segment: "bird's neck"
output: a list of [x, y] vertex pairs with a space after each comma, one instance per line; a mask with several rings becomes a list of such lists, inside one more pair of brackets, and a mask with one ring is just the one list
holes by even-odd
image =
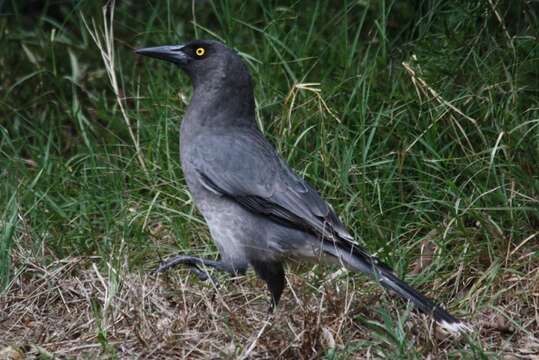
[[256, 126], [255, 117], [255, 104], [252, 84], [249, 77], [243, 79], [222, 77], [224, 78], [214, 78], [213, 81], [199, 82], [194, 81], [194, 92], [189, 106], [187, 110], [187, 114], [190, 120], [196, 121], [198, 126]]

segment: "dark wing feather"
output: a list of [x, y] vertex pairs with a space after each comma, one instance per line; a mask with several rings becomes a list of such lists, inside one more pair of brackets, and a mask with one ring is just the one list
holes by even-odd
[[311, 232], [317, 235], [340, 241], [353, 242], [353, 238], [348, 232], [328, 203], [304, 180], [297, 176], [278, 155], [274, 148], [257, 129], [243, 128], [230, 132], [214, 132], [210, 134], [201, 134], [196, 149], [198, 162], [196, 166], [202, 184], [209, 190], [215, 193], [232, 198], [243, 206], [254, 212], [266, 215], [276, 222]]

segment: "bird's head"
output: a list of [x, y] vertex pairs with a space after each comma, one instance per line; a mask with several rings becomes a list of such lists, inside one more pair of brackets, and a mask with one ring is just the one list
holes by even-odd
[[250, 81], [247, 69], [236, 52], [219, 42], [211, 40], [195, 40], [183, 45], [171, 45], [143, 48], [134, 51], [138, 54], [151, 57], [171, 62], [177, 65], [190, 76], [195, 86], [205, 83], [236, 82], [244, 80]]

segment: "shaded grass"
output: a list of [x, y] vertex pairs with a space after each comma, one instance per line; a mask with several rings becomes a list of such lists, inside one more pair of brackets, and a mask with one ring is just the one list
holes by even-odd
[[[13, 3], [3, 5], [0, 26], [0, 63], [6, 71], [0, 72], [0, 176], [0, 211], [2, 215], [0, 281], [10, 292], [25, 273], [24, 258], [43, 265], [70, 256], [92, 256], [102, 272], [112, 262], [129, 262], [129, 272], [148, 271], [162, 256], [179, 251], [215, 255], [215, 249], [184, 185], [178, 158], [178, 125], [191, 91], [189, 81], [170, 65], [137, 59], [130, 50], [139, 46], [174, 43], [198, 37], [217, 37], [242, 53], [256, 81], [257, 113], [261, 127], [287, 160], [329, 200], [355, 235], [401, 274], [407, 274], [421, 255], [422, 244], [434, 245], [434, 257], [409, 281], [478, 324], [490, 316], [507, 319], [514, 331], [505, 337], [503, 329], [487, 331], [464, 345], [455, 344], [450, 351], [473, 351], [476, 357], [501, 354], [501, 338], [515, 344], [537, 329], [537, 280], [539, 212], [539, 115], [539, 59], [537, 11], [527, 3], [501, 2], [357, 2], [232, 2], [224, 1], [196, 2], [194, 19], [190, 3], [159, 2], [137, 5], [123, 2], [116, 7], [115, 28], [118, 83], [149, 172], [141, 169], [130, 135], [123, 121], [100, 56], [82, 21], [100, 23], [101, 9], [90, 1], [72, 5], [43, 2], [38, 11]], [[372, 338], [357, 317], [345, 323], [350, 334], [336, 341], [344, 346], [327, 355], [348, 358], [357, 350], [422, 357], [436, 347], [419, 332], [409, 336], [394, 311], [389, 311], [390, 299], [385, 297], [380, 305], [364, 306], [364, 319], [376, 319]], [[316, 276], [301, 285], [297, 293], [313, 296], [309, 288], [325, 280], [326, 272], [315, 269]], [[352, 284], [351, 289], [358, 292], [365, 279], [338, 279]], [[252, 328], [230, 326], [229, 331], [249, 336]], [[312, 347], [322, 352], [328, 350], [315, 333]], [[107, 332], [99, 332], [100, 343], [106, 344]], [[14, 253], [18, 253], [18, 265], [10, 265]], [[103, 345], [103, 356], [113, 350]], [[236, 290], [230, 284], [223, 292]]]

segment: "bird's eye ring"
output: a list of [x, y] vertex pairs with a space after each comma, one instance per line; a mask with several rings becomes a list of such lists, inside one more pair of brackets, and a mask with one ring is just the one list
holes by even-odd
[[195, 50], [195, 54], [200, 57], [202, 57], [205, 53], [205, 49], [201, 47], [200, 47]]

